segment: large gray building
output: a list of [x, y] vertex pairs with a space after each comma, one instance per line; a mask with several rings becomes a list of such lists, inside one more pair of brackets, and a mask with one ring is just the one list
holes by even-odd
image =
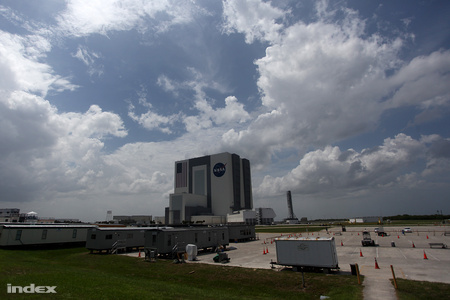
[[238, 155], [226, 152], [218, 154], [205, 156], [175, 162], [175, 176], [174, 193], [170, 197], [167, 220], [169, 224], [178, 224], [184, 221], [190, 222], [192, 216], [223, 216], [226, 220], [227, 215], [240, 210], [249, 210], [253, 208], [250, 163], [248, 159], [242, 158]]

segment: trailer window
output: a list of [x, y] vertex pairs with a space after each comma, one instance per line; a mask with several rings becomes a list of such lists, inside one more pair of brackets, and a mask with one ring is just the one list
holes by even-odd
[[23, 230], [18, 230], [17, 229], [16, 234], [15, 240], [20, 240], [21, 239], [22, 231]]
[[225, 235], [223, 231], [222, 233], [222, 240], [226, 239], [225, 238]]
[[77, 236], [77, 229], [73, 229], [73, 231], [72, 238], [76, 238]]
[[91, 234], [91, 239], [95, 240], [96, 238], [96, 234]]
[[168, 246], [171, 246], [171, 235], [168, 235]]
[[112, 239], [112, 234], [108, 234], [110, 235], [106, 235], [105, 239]]
[[152, 238], [152, 245], [155, 245], [156, 243], [156, 235], [153, 235]]
[[195, 233], [195, 243], [198, 243], [198, 233]]
[[46, 239], [47, 235], [47, 230], [46, 229], [42, 231], [42, 234], [41, 239], [44, 239], [42, 240]]

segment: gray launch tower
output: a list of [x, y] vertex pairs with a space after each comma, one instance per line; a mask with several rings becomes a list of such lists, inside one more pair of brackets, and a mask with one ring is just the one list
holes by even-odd
[[287, 219], [286, 220], [287, 223], [293, 224], [297, 224], [298, 222], [298, 217], [297, 219], [293, 211], [292, 199], [291, 192], [292, 191], [287, 191], [287, 198], [288, 210], [288, 214], [289, 214]]

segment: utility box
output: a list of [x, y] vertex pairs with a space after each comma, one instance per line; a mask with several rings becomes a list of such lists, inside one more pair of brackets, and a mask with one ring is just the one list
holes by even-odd
[[198, 251], [197, 250], [197, 246], [194, 244], [189, 244], [187, 245], [186, 246], [186, 252], [188, 256], [188, 261], [194, 261], [196, 260]]
[[334, 237], [329, 238], [321, 237], [314, 238], [298, 237], [290, 237], [286, 238], [281, 238], [275, 239], [277, 259], [277, 264], [287, 266], [316, 269], [339, 269], [338, 260]]

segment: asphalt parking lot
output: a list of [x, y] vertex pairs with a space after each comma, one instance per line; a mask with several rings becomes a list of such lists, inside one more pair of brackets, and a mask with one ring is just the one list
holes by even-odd
[[[390, 235], [383, 237], [378, 236], [373, 232], [373, 228], [368, 228], [371, 232], [372, 239], [374, 239], [377, 246], [373, 247], [361, 247], [361, 240], [362, 239], [361, 232], [366, 228], [350, 228], [349, 232], [344, 232], [341, 236], [335, 234], [339, 263], [343, 270], [352, 263], [358, 263], [362, 269], [362, 273], [364, 273], [364, 268], [371, 268], [375, 269], [375, 257], [380, 268], [390, 268], [392, 264], [395, 271], [396, 277], [407, 279], [439, 282], [450, 283], [450, 249], [445, 249], [436, 247], [430, 248], [429, 243], [443, 243], [450, 247], [450, 236], [444, 236], [445, 227], [435, 226], [419, 227], [411, 227], [414, 232], [402, 234], [400, 227], [385, 227], [385, 231]], [[391, 243], [395, 243], [395, 247], [392, 247]]]
[[[341, 272], [351, 272], [350, 264], [358, 264], [362, 275], [369, 270], [375, 269], [375, 258], [380, 269], [378, 270], [388, 269], [391, 277], [390, 265], [393, 265], [396, 277], [399, 278], [450, 283], [450, 237], [443, 234], [448, 227], [432, 226], [422, 226], [418, 227], [412, 227], [413, 233], [401, 234], [402, 227], [384, 227], [389, 236], [380, 237], [373, 232], [373, 227], [348, 227], [346, 232], [341, 232], [340, 228], [329, 229], [329, 234], [324, 230], [320, 232], [305, 234], [301, 236], [316, 237], [334, 237], [337, 251], [339, 264]], [[278, 238], [279, 234], [258, 233], [259, 240], [242, 243], [230, 243], [227, 253], [230, 259], [229, 265], [250, 268], [271, 268], [271, 261], [276, 262], [276, 248], [273, 239]], [[371, 236], [377, 246], [373, 247], [365, 247], [361, 246], [362, 231], [366, 229], [371, 232]], [[207, 253], [198, 255], [197, 262], [214, 264], [213, 258], [215, 254]], [[445, 243], [449, 248], [445, 249], [436, 247], [430, 248], [429, 243]], [[394, 242], [396, 247], [391, 247]]]

